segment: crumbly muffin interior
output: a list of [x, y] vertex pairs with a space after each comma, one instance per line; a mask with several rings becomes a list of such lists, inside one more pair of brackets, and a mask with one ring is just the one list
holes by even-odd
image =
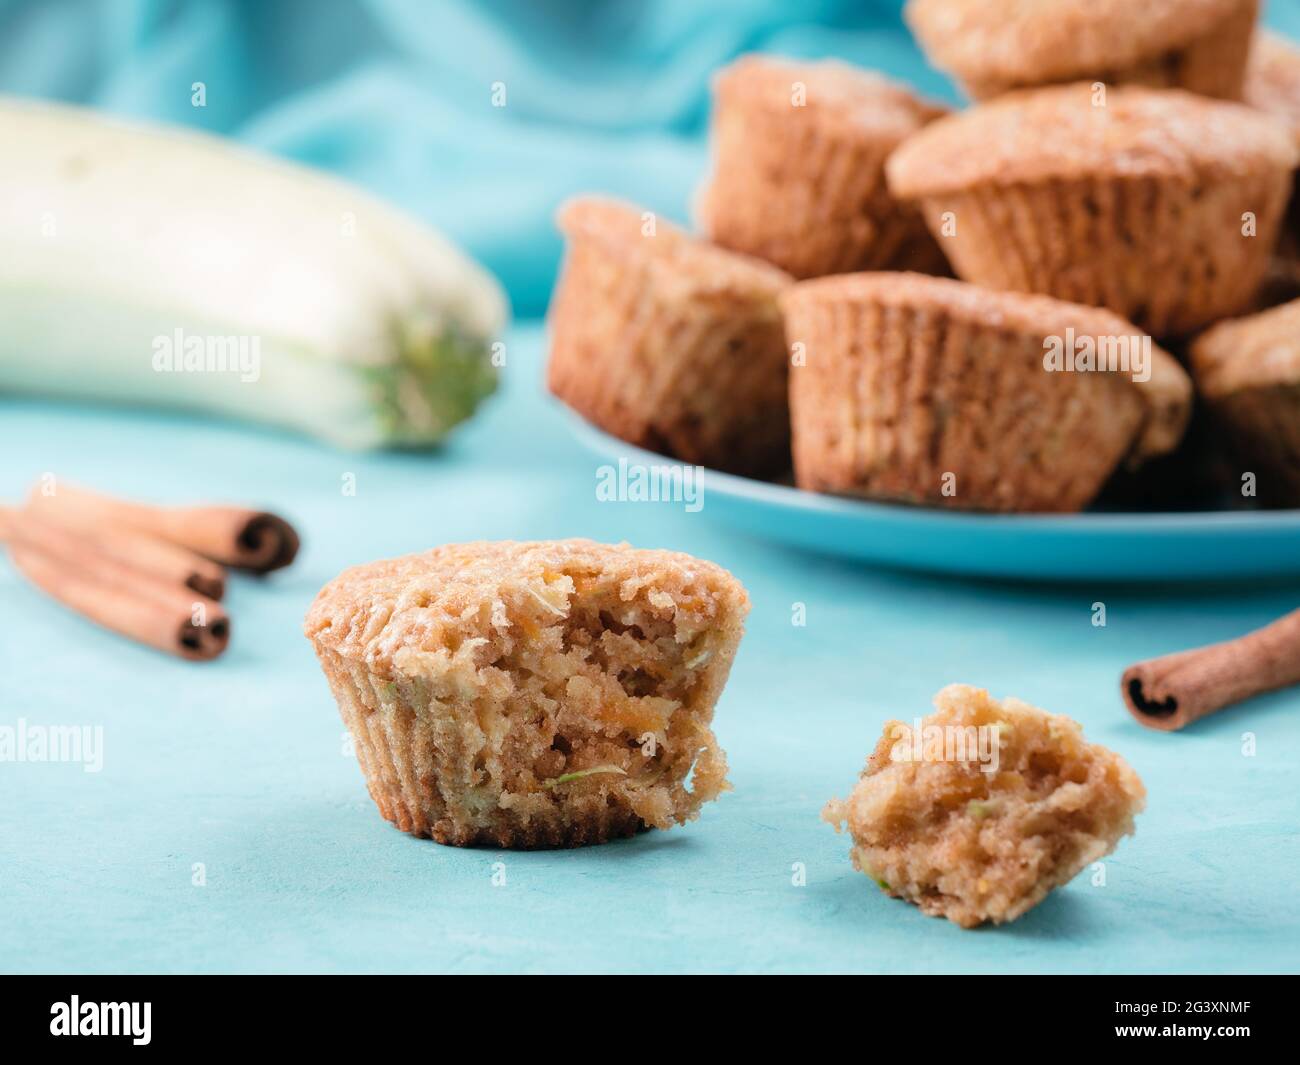
[[1135, 772], [1116, 754], [1084, 740], [1080, 726], [1067, 716], [1050, 714], [1015, 699], [994, 700], [984, 690], [952, 684], [936, 696], [936, 713], [922, 720], [920, 733], [900, 722], [889, 722], [850, 798], [828, 802], [822, 817], [838, 827], [847, 821], [855, 867], [874, 879], [885, 893], [916, 903], [925, 914], [945, 917], [963, 927], [1014, 920], [1088, 865], [1110, 852], [1134, 827], [1134, 815], [1143, 808], [1145, 791]]
[[433, 576], [413, 580], [379, 619], [358, 596], [337, 630], [316, 641], [324, 656], [342, 650], [353, 666], [346, 672], [363, 705], [335, 690], [352, 730], [394, 732], [406, 741], [357, 745], [371, 752], [405, 752], [390, 765], [366, 765], [372, 793], [402, 794], [393, 817], [403, 828], [447, 842], [539, 846], [592, 842], [644, 826], [664, 828], [695, 818], [701, 804], [726, 790], [726, 761], [710, 728], [712, 712], [736, 651], [747, 600], [738, 582], [716, 566], [665, 552], [631, 552], [596, 545], [548, 553], [528, 545], [500, 545], [510, 558], [465, 554], [463, 567], [446, 557]]
[[677, 616], [678, 601], [668, 592], [643, 591], [626, 601], [619, 586], [600, 573], [557, 571], [500, 600], [509, 628], [496, 628], [483, 649], [487, 660], [481, 669], [490, 695], [476, 705], [478, 720], [465, 726], [479, 747], [472, 786], [501, 787], [500, 806], [522, 812], [540, 810], [585, 795], [628, 806], [647, 823], [662, 828], [694, 816], [701, 802], [716, 797], [725, 787], [726, 762], [709, 726], [713, 700], [703, 703], [705, 669], [717, 649], [714, 633], [701, 629], [684, 595], [682, 617]]

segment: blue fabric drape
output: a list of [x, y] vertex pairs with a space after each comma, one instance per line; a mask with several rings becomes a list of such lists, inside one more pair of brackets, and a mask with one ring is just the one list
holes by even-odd
[[[741, 51], [763, 50], [804, 57], [838, 56], [907, 80], [929, 95], [956, 101], [948, 80], [927, 66], [901, 20], [899, 0], [0, 0], [0, 91], [70, 100], [121, 113], [199, 126], [331, 170], [360, 182], [439, 226], [502, 277], [521, 317], [543, 311], [561, 248], [551, 220], [556, 205], [570, 194], [597, 189], [626, 197], [681, 220], [706, 166], [708, 83], [713, 71]], [[1271, 0], [1269, 21], [1300, 37], [1300, 0]], [[192, 85], [206, 86], [206, 107], [191, 106]], [[505, 107], [493, 107], [493, 85], [505, 88]]]
[[[339, 173], [378, 192], [443, 229], [502, 278], [521, 317], [543, 312], [561, 248], [551, 218], [558, 203], [571, 194], [595, 189], [626, 197], [683, 220], [693, 191], [705, 171], [709, 77], [716, 68], [743, 50], [766, 50], [801, 56], [840, 56], [910, 80], [933, 95], [952, 97], [945, 79], [926, 67], [900, 20], [901, 0], [701, 2], [697, 0], [550, 0], [276, 0], [0, 0], [0, 91], [64, 99], [111, 111], [200, 127]], [[206, 106], [192, 106], [193, 85], [203, 83]], [[493, 87], [504, 87], [505, 106], [494, 106]]]

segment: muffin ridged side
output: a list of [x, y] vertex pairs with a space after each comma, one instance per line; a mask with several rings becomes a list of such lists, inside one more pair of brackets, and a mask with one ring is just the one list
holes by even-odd
[[627, 442], [694, 463], [744, 474], [777, 473], [789, 464], [787, 371], [782, 324], [776, 297], [791, 279], [773, 266], [695, 240], [662, 219], [655, 219], [631, 206], [597, 199], [572, 200], [559, 213], [560, 226], [569, 240], [566, 260], [549, 311], [551, 346], [547, 380], [551, 391], [590, 422]]
[[931, 61], [954, 76], [974, 100], [989, 99], [1013, 90], [1079, 80], [1176, 88], [1211, 97], [1240, 100], [1252, 36], [1258, 16], [1258, 0], [1050, 0], [1033, 5], [1020, 0], [908, 0], [905, 17]]
[[704, 229], [719, 245], [772, 262], [799, 279], [862, 270], [893, 268], [947, 274], [947, 262], [913, 205], [901, 203], [889, 193], [884, 176], [884, 161], [904, 138], [946, 111], [880, 76], [836, 62], [794, 63], [763, 56], [745, 56], [720, 73], [714, 82], [713, 173], [700, 198], [699, 217]]
[[[1156, 336], [1181, 336], [1250, 307], [1266, 274], [1290, 190], [1289, 176], [1276, 171], [1207, 188], [1143, 178], [1051, 183], [1047, 186], [986, 185], [925, 200], [924, 210], [936, 232], [942, 232], [945, 215], [958, 218], [958, 233], [945, 244], [958, 276], [987, 287], [1050, 295], [1061, 300], [1112, 309]], [[1257, 233], [1253, 238], [1240, 235], [1242, 215], [1249, 209], [1257, 213]]]
[[1180, 92], [1116, 88], [1099, 95], [1084, 84], [1014, 94], [936, 123], [905, 143], [887, 164], [891, 186], [899, 196], [916, 199], [961, 278], [988, 287], [1047, 294], [1064, 300], [1106, 307], [1156, 336], [1179, 336], [1251, 307], [1276, 246], [1298, 151], [1286, 128], [1246, 106], [1199, 99]]
[[1221, 323], [1200, 336], [1191, 347], [1190, 360], [1197, 387], [1215, 420], [1226, 430], [1236, 452], [1248, 471], [1256, 474], [1259, 497], [1269, 505], [1300, 506], [1300, 299], [1246, 318]]

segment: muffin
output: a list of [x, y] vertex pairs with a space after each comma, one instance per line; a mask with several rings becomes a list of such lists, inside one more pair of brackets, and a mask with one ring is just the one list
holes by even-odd
[[740, 583], [716, 565], [677, 553], [570, 540], [534, 543], [468, 543], [354, 567], [324, 586], [304, 623], [355, 745], [368, 788], [382, 815], [407, 833], [458, 846], [565, 847], [602, 842], [650, 827], [667, 828], [695, 818], [702, 804], [727, 789], [725, 759], [709, 726], [740, 639], [749, 601]]
[[589, 198], [568, 202], [559, 213], [559, 225], [568, 240], [568, 253], [549, 311], [551, 340], [548, 381], [550, 391], [594, 425], [630, 443], [694, 464], [755, 476], [782, 472], [789, 464], [787, 364], [777, 295], [791, 282], [789, 276], [764, 262], [710, 246], [646, 211], [611, 201]]
[[1238, 474], [1236, 489], [1241, 490], [1240, 473], [1255, 473], [1258, 498], [1265, 503], [1283, 506], [1300, 506], [1300, 299], [1256, 315], [1219, 324], [1199, 337], [1191, 347], [1191, 364], [1197, 389], [1218, 423], [1224, 427], [1245, 467]]
[[1073, 305], [1046, 297], [993, 291], [956, 281], [911, 274], [878, 273], [839, 276], [796, 283], [782, 298], [791, 348], [804, 354], [790, 375], [795, 481], [805, 489], [968, 509], [1006, 511], [1077, 511], [1089, 503], [1120, 462], [1137, 463], [1175, 448], [1190, 414], [1191, 384], [1175, 360], [1128, 323], [1103, 310]]
[[888, 193], [884, 175], [885, 159], [905, 138], [946, 111], [882, 76], [835, 61], [796, 63], [755, 55], [741, 58], [721, 72], [714, 81], [713, 175], [700, 196], [698, 213], [701, 226], [719, 245], [770, 261], [798, 278], [861, 270], [895, 268], [947, 274], [947, 263], [913, 204], [901, 204]]
[[1207, 96], [1239, 99], [1258, 7], [1258, 0], [909, 0], [904, 16], [932, 62], [959, 80], [972, 98], [985, 99], [1016, 89], [1080, 80], [1179, 88]]
[[1067, 716], [1051, 714], [1015, 699], [993, 700], [985, 690], [954, 683], [935, 696], [936, 712], [913, 727], [891, 720], [848, 799], [830, 801], [821, 815], [838, 829], [846, 822], [852, 840], [851, 861], [888, 895], [915, 903], [926, 915], [944, 917], [964, 928], [1015, 920], [1089, 865], [1112, 852], [1121, 838], [1134, 832], [1134, 816], [1144, 808], [1145, 790], [1138, 776], [1118, 754], [1084, 740], [1080, 726]]
[[886, 164], [890, 187], [899, 197], [917, 200], [960, 277], [989, 287], [1043, 293], [1074, 302], [1107, 307], [1157, 337], [1184, 334], [1250, 308], [1275, 246], [1298, 154], [1288, 129], [1252, 108], [1171, 91], [1129, 87], [1096, 91], [1083, 83], [1011, 94], [931, 124], [902, 145]]

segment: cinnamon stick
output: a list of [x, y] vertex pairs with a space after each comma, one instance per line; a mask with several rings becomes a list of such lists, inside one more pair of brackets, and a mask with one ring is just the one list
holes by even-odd
[[235, 506], [163, 507], [120, 500], [59, 482], [50, 495], [33, 489], [27, 506], [34, 511], [50, 510], [82, 523], [119, 525], [172, 542], [222, 564], [263, 574], [288, 565], [297, 554], [300, 539], [290, 523], [273, 514]]
[[10, 535], [10, 553], [15, 566], [34, 586], [88, 619], [136, 641], [189, 660], [209, 660], [221, 654], [229, 641], [230, 621], [218, 602], [170, 583], [164, 583], [106, 555], [94, 552], [69, 555], [63, 552], [67, 544]]
[[1124, 700], [1132, 715], [1146, 727], [1171, 732], [1224, 708], [1260, 694], [1300, 683], [1300, 609], [1270, 624], [1236, 639], [1178, 653], [1136, 664], [1124, 672], [1121, 683]]
[[63, 557], [74, 558], [79, 554], [93, 552], [104, 555], [163, 583], [190, 589], [209, 599], [221, 600], [225, 587], [225, 569], [218, 564], [188, 549], [153, 536], [111, 524], [93, 526], [77, 523], [74, 517], [54, 508], [12, 510], [2, 507], [4, 524], [0, 531], [0, 539], [51, 545]]

